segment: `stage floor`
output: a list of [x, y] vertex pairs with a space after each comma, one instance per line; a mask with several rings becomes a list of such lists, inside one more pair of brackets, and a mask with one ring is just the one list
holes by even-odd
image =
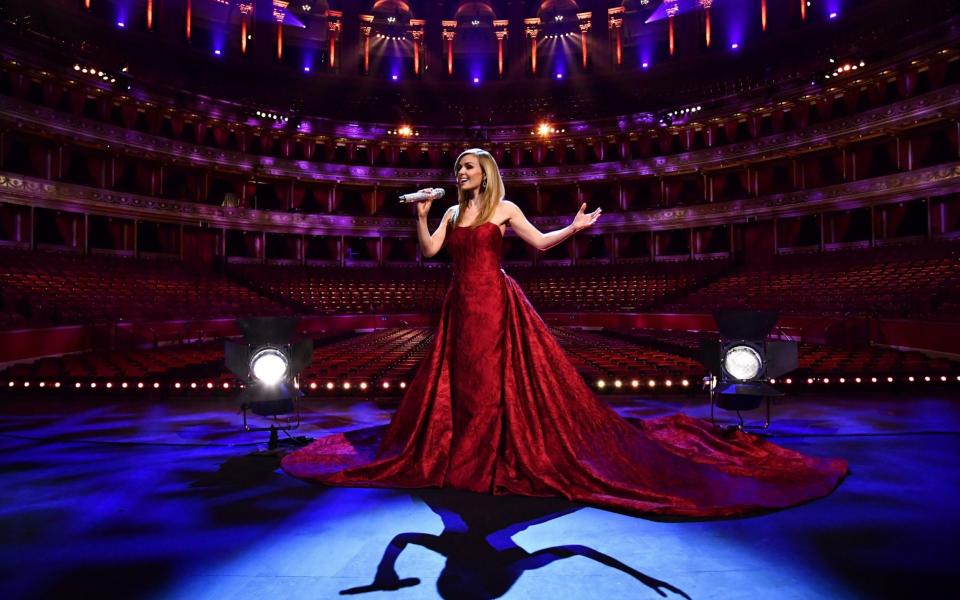
[[[831, 496], [784, 511], [742, 519], [678, 522], [651, 520], [554, 500], [486, 496], [442, 490], [407, 491], [326, 488], [294, 480], [278, 469], [279, 458], [264, 453], [266, 434], [242, 432], [235, 404], [228, 400], [3, 400], [0, 404], [0, 537], [0, 588], [5, 599], [26, 597], [207, 598], [331, 598], [346, 594], [396, 598], [657, 598], [661, 597], [778, 599], [943, 597], [960, 586], [956, 565], [960, 555], [960, 398], [929, 391], [926, 395], [796, 396], [777, 403], [768, 433], [780, 444], [814, 455], [843, 457], [850, 462], [851, 474]], [[386, 423], [394, 405], [357, 398], [306, 401], [302, 435], [315, 436]], [[704, 397], [607, 398], [624, 416], [643, 417], [681, 411], [700, 417], [709, 414]], [[390, 568], [377, 566], [394, 560], [397, 579], [390, 581]], [[377, 589], [401, 586], [387, 595]]]

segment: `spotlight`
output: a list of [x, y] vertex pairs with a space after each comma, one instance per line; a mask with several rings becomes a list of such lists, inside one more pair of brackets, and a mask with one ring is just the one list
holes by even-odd
[[764, 429], [770, 424], [770, 397], [784, 395], [766, 382], [787, 373], [799, 367], [797, 342], [766, 340], [779, 315], [774, 311], [722, 310], [714, 314], [719, 332], [719, 339], [701, 343], [701, 360], [710, 373], [709, 386], [712, 421], [714, 405], [737, 412], [739, 421], [737, 428], [742, 429], [744, 425], [739, 411], [756, 409], [765, 398], [767, 413]]
[[479, 81], [479, 77], [474, 77], [473, 79], [473, 83], [475, 84], [479, 84], [480, 80]]
[[119, 28], [125, 28], [125, 22], [121, 21], [119, 21], [116, 23]]
[[286, 358], [280, 349], [268, 346], [259, 350], [250, 360], [250, 371], [255, 379], [266, 385], [275, 385], [281, 381], [287, 373], [288, 363]]
[[649, 67], [649, 63], [645, 61], [646, 62], [643, 62], [641, 66], [642, 66], [643, 69], [647, 69]]
[[[296, 429], [300, 423], [298, 410], [295, 419], [287, 418], [281, 422], [277, 417], [295, 412], [294, 398], [303, 396], [297, 385], [297, 375], [312, 361], [313, 345], [311, 338], [292, 342], [299, 320], [295, 317], [269, 317], [263, 318], [238, 319], [237, 324], [243, 334], [244, 342], [227, 341], [225, 345], [225, 362], [228, 369], [247, 384], [240, 398], [244, 429], [248, 431], [271, 431], [269, 449], [275, 449], [278, 444], [277, 431]], [[273, 422], [267, 427], [251, 427], [247, 420], [247, 411], [259, 416], [271, 418]]]
[[737, 43], [732, 43], [730, 47], [732, 48], [730, 49], [737, 49], [739, 48], [739, 44]]
[[834, 19], [838, 17], [838, 13], [836, 12], [832, 12], [828, 15], [830, 19]]

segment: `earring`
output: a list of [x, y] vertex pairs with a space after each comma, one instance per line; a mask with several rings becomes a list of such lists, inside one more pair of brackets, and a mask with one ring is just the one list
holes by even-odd
[[487, 180], [485, 177], [482, 181], [481, 186], [481, 191], [485, 191], [485, 190], [487, 187]]

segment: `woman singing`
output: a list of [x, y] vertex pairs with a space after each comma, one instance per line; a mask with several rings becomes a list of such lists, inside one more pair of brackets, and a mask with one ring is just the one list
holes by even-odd
[[293, 475], [331, 485], [371, 486], [404, 488], [447, 487], [484, 493], [566, 498], [591, 504], [650, 514], [694, 516], [730, 516], [789, 506], [829, 493], [848, 471], [844, 460], [810, 458], [742, 432], [724, 432], [709, 423], [682, 415], [649, 420], [638, 425], [628, 423], [594, 396], [518, 286], [500, 267], [501, 244], [508, 224], [522, 241], [544, 251], [597, 222], [602, 210], [587, 213], [585, 203], [566, 227], [545, 233], [539, 231], [515, 204], [504, 199], [504, 185], [494, 158], [486, 150], [468, 149], [457, 158], [454, 169], [458, 187], [458, 203], [446, 210], [438, 228], [431, 235], [426, 222], [432, 199], [417, 204], [417, 232], [423, 255], [429, 258], [446, 246], [453, 258], [453, 278], [445, 299], [433, 345], [420, 366], [374, 456], [361, 456], [342, 434], [323, 438], [283, 459], [283, 468]]

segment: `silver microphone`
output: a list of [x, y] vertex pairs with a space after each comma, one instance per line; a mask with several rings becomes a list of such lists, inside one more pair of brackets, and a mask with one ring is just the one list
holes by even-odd
[[445, 195], [445, 190], [442, 188], [433, 188], [429, 193], [419, 192], [406, 194], [399, 197], [401, 203], [415, 203], [431, 199], [435, 200], [441, 198]]

